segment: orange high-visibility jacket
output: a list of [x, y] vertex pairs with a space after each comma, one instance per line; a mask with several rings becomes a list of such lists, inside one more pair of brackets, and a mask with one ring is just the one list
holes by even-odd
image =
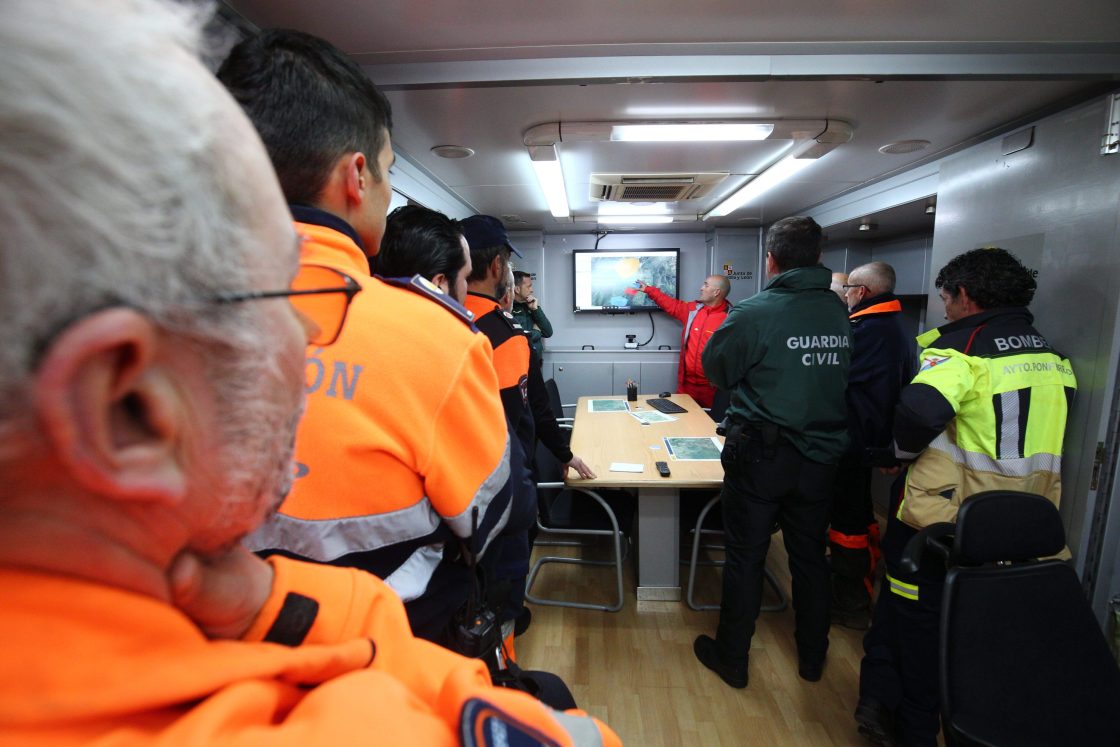
[[331, 347], [308, 347], [306, 369], [307, 411], [299, 427], [296, 448], [297, 476], [291, 493], [276, 514], [245, 541], [255, 551], [281, 551], [304, 559], [363, 568], [381, 577], [407, 602], [421, 597], [442, 560], [444, 543], [471, 536], [472, 510], [477, 506], [479, 530], [474, 550], [483, 549], [508, 521], [510, 502], [507, 429], [487, 339], [472, 327], [469, 316], [415, 292], [373, 278], [351, 227], [325, 212], [302, 208], [300, 214], [321, 219], [324, 225], [296, 222], [296, 230], [305, 237], [301, 262], [332, 267], [348, 274], [361, 284], [339, 338]]
[[497, 375], [501, 399], [510, 423], [525, 449], [525, 453], [530, 461], [535, 451], [535, 422], [531, 412], [528, 394], [530, 359], [529, 339], [514, 317], [489, 296], [469, 292], [463, 304], [473, 313], [476, 326], [489, 340], [493, 349], [493, 365]]
[[556, 713], [523, 693], [491, 687], [485, 665], [411, 636], [401, 601], [384, 584], [365, 572], [273, 558], [276, 577], [272, 595], [248, 634], [240, 641], [210, 641], [179, 611], [157, 599], [79, 579], [7, 568], [0, 570], [5, 596], [0, 617], [0, 744], [41, 746], [66, 744], [255, 745], [348, 745], [401, 744], [429, 745], [482, 744], [480, 734], [502, 733], [513, 744], [523, 731], [546, 744], [619, 744], [618, 738], [606, 727], [578, 712]]
[[654, 286], [647, 286], [645, 293], [661, 308], [682, 323], [681, 351], [678, 367], [678, 392], [690, 394], [703, 407], [711, 407], [716, 389], [705, 376], [701, 358], [703, 351], [711, 336], [723, 323], [731, 309], [731, 304], [725, 300], [718, 308], [710, 308], [697, 301], [681, 301], [670, 296]]

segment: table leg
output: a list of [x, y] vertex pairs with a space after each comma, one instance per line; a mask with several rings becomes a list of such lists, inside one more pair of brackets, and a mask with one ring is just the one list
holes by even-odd
[[650, 488], [644, 487], [639, 490], [638, 506], [637, 557], [638, 579], [637, 600], [663, 600], [672, 601], [681, 599], [679, 576], [679, 490], [672, 488]]

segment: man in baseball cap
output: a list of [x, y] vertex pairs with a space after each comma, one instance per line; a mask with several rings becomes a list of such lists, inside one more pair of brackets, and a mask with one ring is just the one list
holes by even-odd
[[494, 216], [477, 214], [469, 217], [461, 222], [462, 232], [471, 248], [473, 265], [475, 252], [483, 253], [490, 249], [490, 259], [497, 255], [501, 248], [507, 249], [519, 258], [523, 258], [521, 252], [510, 243], [507, 231], [500, 220]]

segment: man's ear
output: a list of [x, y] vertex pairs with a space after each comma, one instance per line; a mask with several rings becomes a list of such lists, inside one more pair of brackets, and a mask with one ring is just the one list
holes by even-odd
[[371, 177], [366, 168], [366, 156], [360, 152], [353, 152], [343, 157], [344, 179], [348, 203], [355, 206], [361, 204], [365, 198], [365, 192], [370, 188], [369, 181]]
[[446, 294], [450, 294], [451, 285], [447, 277], [444, 273], [438, 273], [432, 277], [431, 282], [437, 286]]
[[505, 264], [500, 253], [498, 253], [491, 260], [488, 270], [488, 275], [493, 279], [502, 281], [504, 283], [506, 273], [505, 270]]
[[81, 487], [96, 493], [124, 499], [177, 503], [185, 496], [186, 478], [180, 456], [185, 409], [178, 390], [169, 378], [169, 371], [155, 360], [160, 334], [150, 321], [134, 309], [112, 308], [84, 317], [60, 333], [47, 350], [36, 371], [33, 392], [35, 413], [58, 462]]

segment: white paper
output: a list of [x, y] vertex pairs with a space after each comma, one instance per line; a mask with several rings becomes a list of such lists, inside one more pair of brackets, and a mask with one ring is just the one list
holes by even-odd
[[615, 462], [610, 464], [609, 471], [616, 472], [627, 472], [640, 473], [644, 471], [644, 464], [628, 463]]
[[647, 411], [637, 412], [631, 411], [630, 414], [636, 419], [644, 425], [648, 425], [654, 423], [672, 422], [678, 419], [655, 410]]

